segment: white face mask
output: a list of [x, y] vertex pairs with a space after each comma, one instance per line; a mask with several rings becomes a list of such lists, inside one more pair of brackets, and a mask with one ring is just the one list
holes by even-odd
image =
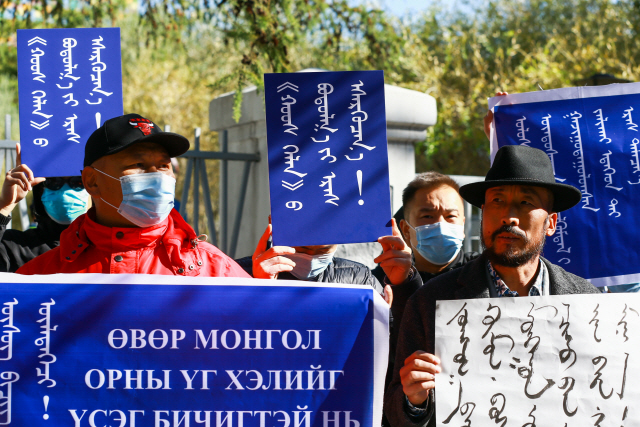
[[325, 270], [332, 262], [335, 252], [326, 254], [312, 255], [301, 253], [288, 254], [284, 255], [296, 263], [296, 265], [290, 273], [300, 280], [306, 280], [317, 276]]
[[155, 225], [165, 220], [173, 208], [175, 196], [176, 179], [161, 172], [144, 173], [124, 176], [118, 179], [95, 168], [93, 169], [113, 179], [121, 182], [123, 199], [119, 207], [114, 206], [101, 198], [107, 204], [117, 209], [119, 214], [139, 227], [145, 228]]

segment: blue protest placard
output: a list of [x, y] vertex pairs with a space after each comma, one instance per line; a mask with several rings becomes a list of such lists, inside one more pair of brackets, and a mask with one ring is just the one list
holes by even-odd
[[333, 419], [336, 427], [380, 426], [382, 401], [388, 346], [388, 307], [370, 287], [330, 285], [301, 287], [299, 282], [281, 282], [274, 286], [255, 279], [211, 278], [181, 278], [145, 275], [58, 275], [40, 278], [3, 274], [0, 291], [0, 425], [21, 426], [45, 425], [98, 426], [195, 426], [261, 427], [278, 425], [303, 427], [324, 426]]
[[17, 31], [20, 132], [22, 147], [22, 161], [34, 171], [35, 176], [51, 177], [80, 175], [83, 165], [85, 143], [92, 132], [109, 119], [123, 114], [121, 57], [120, 52], [120, 28], [87, 28], [83, 29], [46, 29]]
[[382, 236], [391, 234], [390, 223], [391, 219], [384, 93], [384, 79], [382, 71], [356, 71], [264, 74], [270, 188], [271, 214], [274, 244], [292, 246], [371, 242]]
[[582, 192], [582, 200], [577, 206], [559, 214], [556, 232], [547, 242], [543, 256], [576, 275], [589, 279], [598, 286], [635, 283], [640, 281], [640, 229], [635, 218], [640, 192], [640, 161], [639, 154], [640, 134], [640, 83], [602, 87], [562, 89], [492, 98], [495, 109], [492, 153], [505, 144], [530, 146], [545, 151], [551, 160], [557, 181], [575, 186]]

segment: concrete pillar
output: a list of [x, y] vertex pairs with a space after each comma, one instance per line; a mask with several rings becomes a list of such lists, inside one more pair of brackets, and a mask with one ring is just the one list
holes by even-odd
[[[266, 128], [263, 93], [257, 94], [255, 86], [243, 90], [242, 114], [239, 123], [235, 122], [232, 117], [234, 93], [227, 93], [212, 100], [210, 104], [210, 129], [214, 131], [228, 130], [228, 146], [230, 152], [253, 153], [260, 152], [263, 160], [253, 165], [246, 197], [240, 232], [236, 257], [251, 255], [268, 222], [268, 216], [270, 211], [269, 196]], [[425, 140], [427, 127], [435, 124], [437, 118], [436, 101], [430, 95], [392, 85], [385, 85], [385, 95], [390, 183], [392, 195], [392, 215], [402, 204], [402, 190], [415, 175], [415, 155], [414, 144]], [[237, 201], [240, 190], [243, 165], [242, 162], [229, 162], [228, 169], [229, 176], [228, 213], [230, 233], [233, 226]], [[369, 244], [347, 245], [339, 250], [339, 255], [373, 266], [372, 260], [380, 251], [379, 244]]]

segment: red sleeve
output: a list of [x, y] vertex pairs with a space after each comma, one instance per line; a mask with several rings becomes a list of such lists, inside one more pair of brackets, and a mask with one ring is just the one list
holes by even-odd
[[245, 270], [232, 259], [229, 257], [227, 257], [227, 268], [224, 277], [233, 277], [252, 278]]

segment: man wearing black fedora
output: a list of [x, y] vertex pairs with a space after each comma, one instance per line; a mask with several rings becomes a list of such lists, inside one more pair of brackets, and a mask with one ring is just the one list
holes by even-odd
[[435, 426], [435, 374], [441, 372], [440, 361], [435, 355], [435, 321], [436, 301], [481, 298], [600, 293], [593, 285], [541, 257], [546, 237], [554, 235], [557, 219], [557, 213], [569, 209], [581, 201], [581, 192], [573, 186], [556, 183], [550, 160], [542, 150], [524, 146], [505, 146], [498, 150], [493, 163], [484, 181], [466, 185], [460, 188], [460, 193], [465, 200], [482, 209], [481, 241], [484, 251], [480, 257], [457, 269], [431, 280], [430, 285], [420, 288], [407, 303], [399, 334], [393, 379], [385, 395], [384, 410], [392, 427], [409, 426]]

